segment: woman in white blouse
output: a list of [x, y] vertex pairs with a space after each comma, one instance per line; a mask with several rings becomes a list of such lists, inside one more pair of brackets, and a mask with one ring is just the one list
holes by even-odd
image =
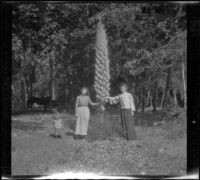
[[135, 105], [134, 103], [133, 96], [129, 93], [127, 91], [127, 85], [124, 83], [122, 83], [120, 87], [121, 91], [121, 94], [117, 96], [113, 97], [107, 97], [108, 101], [109, 99], [110, 104], [120, 103], [120, 110], [122, 127], [124, 132], [124, 135], [127, 140], [136, 140], [137, 137], [134, 125], [134, 121], [133, 117], [135, 109]]
[[87, 105], [96, 106], [100, 103], [95, 103], [91, 101], [90, 97], [88, 95], [88, 88], [84, 87], [81, 90], [81, 95], [77, 96], [76, 102], [75, 105], [75, 115], [77, 118], [76, 125], [75, 134], [74, 138], [77, 139], [84, 139], [86, 137], [87, 133], [88, 127], [90, 116], [90, 111]]

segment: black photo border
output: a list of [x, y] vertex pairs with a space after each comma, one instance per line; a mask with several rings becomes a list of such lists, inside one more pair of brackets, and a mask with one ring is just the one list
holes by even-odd
[[[190, 4], [188, 0], [185, 5], [187, 5], [187, 88], [187, 99], [188, 97], [187, 106], [187, 171], [187, 175], [199, 173], [199, 131], [200, 109], [200, 68], [199, 66], [200, 56], [200, 3], [191, 3]], [[12, 177], [11, 174], [11, 85], [12, 63], [12, 6], [14, 2], [4, 1], [6, 2], [1, 2], [1, 77], [1, 142], [1, 171], [2, 177], [11, 178], [35, 178], [39, 176], [18, 176]], [[130, 177], [153, 178], [168, 178], [165, 176], [162, 177], [158, 176], [134, 176], [134, 175]], [[97, 2], [95, 1], [89, 1], [92, 2]], [[129, 2], [134, 2], [132, 1], [126, 1]], [[142, 3], [143, 1], [139, 1]]]

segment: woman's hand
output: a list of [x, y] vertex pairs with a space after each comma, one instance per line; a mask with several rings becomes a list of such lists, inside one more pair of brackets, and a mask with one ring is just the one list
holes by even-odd
[[105, 107], [102, 105], [101, 106], [101, 110], [104, 111], [105, 111]]
[[106, 97], [105, 100], [106, 104], [110, 99], [110, 97]]

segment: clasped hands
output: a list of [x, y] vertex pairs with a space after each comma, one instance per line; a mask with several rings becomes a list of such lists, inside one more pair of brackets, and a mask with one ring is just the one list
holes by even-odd
[[[111, 97], [106, 97], [105, 100], [106, 104], [110, 99], [111, 101]], [[131, 114], [133, 117], [134, 115], [134, 111], [132, 109]]]

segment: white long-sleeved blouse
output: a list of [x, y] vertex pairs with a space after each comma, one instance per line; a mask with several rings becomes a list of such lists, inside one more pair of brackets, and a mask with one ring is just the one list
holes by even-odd
[[118, 103], [119, 101], [120, 105], [120, 108], [123, 109], [132, 109], [130, 110], [135, 111], [135, 106], [134, 102], [133, 97], [130, 93], [126, 92], [123, 93], [117, 96], [113, 97], [109, 97], [110, 103], [113, 104]]

